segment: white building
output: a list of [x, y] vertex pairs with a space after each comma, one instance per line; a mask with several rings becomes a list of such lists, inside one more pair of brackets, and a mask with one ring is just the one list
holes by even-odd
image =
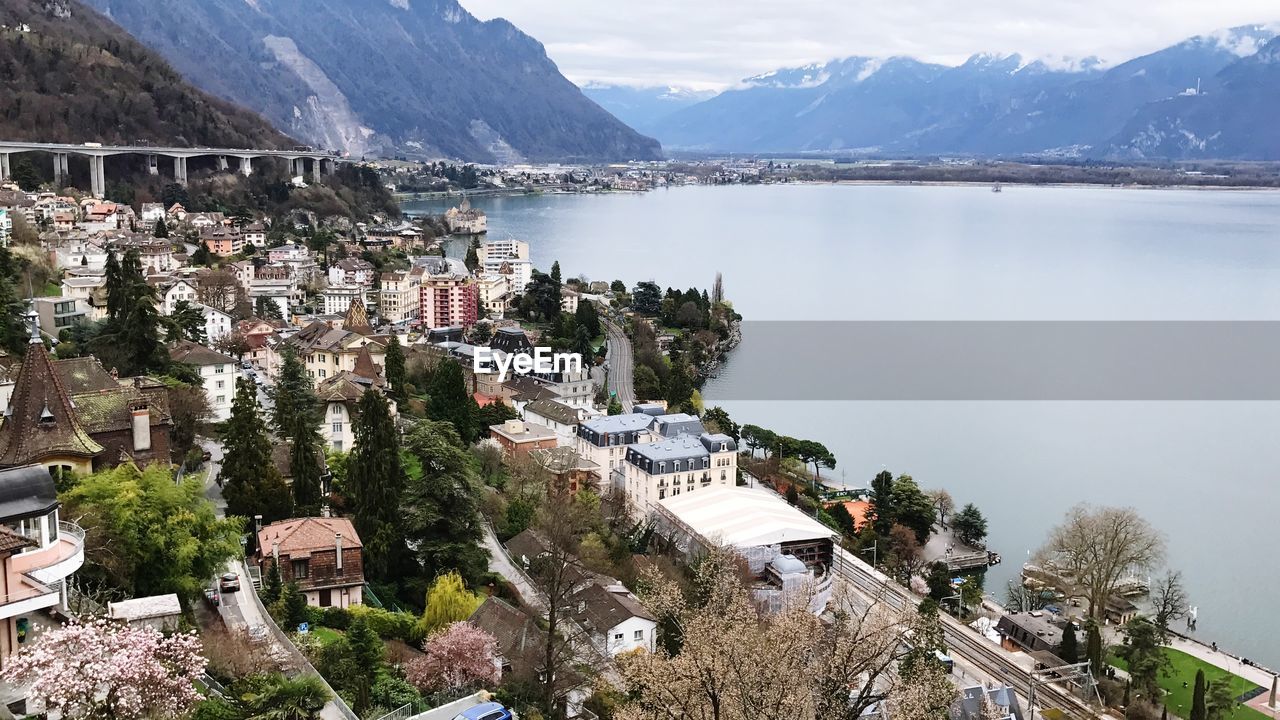
[[593, 582], [574, 594], [571, 599], [572, 616], [588, 634], [593, 645], [603, 654], [609, 657], [636, 650], [655, 651], [657, 619], [619, 582], [606, 586]]
[[508, 239], [491, 241], [481, 245], [477, 254], [480, 263], [479, 274], [502, 276], [506, 278], [509, 292], [516, 294], [522, 294], [532, 278], [533, 265], [530, 259], [528, 243], [520, 240]]
[[190, 305], [198, 304], [198, 294], [194, 285], [186, 280], [178, 280], [165, 290], [162, 297], [163, 314], [170, 315], [174, 313], [179, 302], [185, 302]]
[[544, 399], [523, 404], [521, 412], [524, 420], [544, 426], [556, 433], [560, 446], [573, 446], [575, 442], [578, 425], [589, 416], [588, 411], [580, 407], [572, 407], [556, 400]]
[[230, 315], [207, 305], [199, 304], [198, 307], [201, 311], [205, 320], [205, 334], [207, 341], [212, 344], [231, 332], [233, 323]]
[[350, 307], [353, 299], [363, 306], [366, 302], [364, 288], [359, 286], [329, 285], [321, 294], [323, 302], [322, 314], [339, 315], [345, 314]]
[[231, 405], [235, 390], [235, 383], [237, 376], [235, 359], [227, 355], [189, 341], [180, 341], [170, 348], [170, 356], [176, 362], [181, 362], [192, 366], [198, 371], [215, 421], [224, 421], [230, 417]]
[[382, 273], [379, 294], [379, 316], [384, 322], [393, 323], [409, 322], [418, 319], [420, 310], [420, 288], [423, 275], [422, 267], [416, 266], [407, 271]]
[[627, 448], [623, 463], [624, 485], [628, 502], [637, 517], [651, 517], [656, 504], [663, 499], [714, 487], [731, 487], [736, 485], [737, 445], [728, 435], [704, 433], [697, 435], [681, 433], [656, 442], [636, 444]]

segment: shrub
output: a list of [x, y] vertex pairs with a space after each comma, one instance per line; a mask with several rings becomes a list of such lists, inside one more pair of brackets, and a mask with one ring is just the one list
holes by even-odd
[[319, 623], [320, 624], [333, 629], [345, 631], [349, 627], [351, 620], [351, 616], [347, 609], [336, 607], [323, 608], [322, 617]]
[[414, 627], [418, 618], [408, 613], [400, 613], [364, 605], [350, 606], [347, 611], [350, 619], [363, 618], [370, 629], [382, 639], [397, 639], [410, 642], [417, 638]]

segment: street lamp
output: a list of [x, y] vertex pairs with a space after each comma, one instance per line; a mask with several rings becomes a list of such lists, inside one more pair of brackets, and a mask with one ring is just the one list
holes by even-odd
[[944, 597], [939, 600], [940, 603], [950, 600], [954, 599], [958, 601], [958, 605], [960, 610], [959, 616], [962, 620], [963, 618], [964, 605], [962, 596], [958, 594], [953, 595]]
[[873, 558], [872, 563], [872, 567], [875, 568], [877, 564], [877, 556], [878, 540], [875, 540], [871, 548], [864, 548], [859, 552], [864, 553], [871, 552]]

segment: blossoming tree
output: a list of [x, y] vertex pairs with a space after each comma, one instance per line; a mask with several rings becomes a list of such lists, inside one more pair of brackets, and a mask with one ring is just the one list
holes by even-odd
[[455, 622], [428, 638], [424, 656], [410, 660], [405, 669], [406, 680], [423, 691], [437, 691], [480, 686], [497, 682], [499, 673], [495, 663], [496, 641], [492, 635], [466, 622]]
[[184, 717], [200, 698], [193, 684], [206, 666], [196, 634], [175, 634], [167, 638], [153, 628], [130, 628], [99, 620], [84, 624], [73, 623], [44, 633], [34, 645], [26, 648], [9, 661], [1, 676], [10, 682], [30, 686], [31, 697], [69, 720], [85, 718], [103, 718], [111, 720], [163, 719]]

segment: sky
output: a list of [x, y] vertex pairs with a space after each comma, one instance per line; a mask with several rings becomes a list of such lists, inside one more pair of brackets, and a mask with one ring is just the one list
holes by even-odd
[[927, 61], [955, 65], [976, 52], [1021, 53], [1025, 57], [1056, 59], [1097, 56], [1111, 65], [1171, 45], [1191, 36], [1240, 25], [1280, 21], [1280, 0], [906, 0], [459, 0], [479, 19], [504, 17], [540, 41], [566, 77], [579, 84], [666, 85], [704, 90], [722, 90], [743, 78], [780, 68], [856, 55], [877, 56], [909, 55]]

